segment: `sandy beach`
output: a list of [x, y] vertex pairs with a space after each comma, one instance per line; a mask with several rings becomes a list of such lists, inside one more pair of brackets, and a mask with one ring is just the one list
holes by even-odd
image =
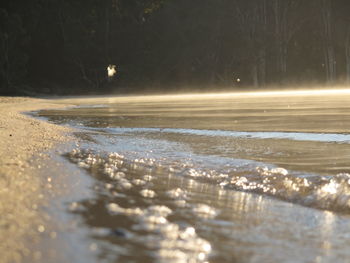
[[[45, 218], [40, 208], [48, 199], [44, 192], [44, 178], [39, 177], [40, 161], [44, 162], [48, 156], [44, 154], [50, 149], [57, 144], [72, 139], [69, 135], [70, 129], [58, 126], [26, 116], [24, 112], [42, 109], [65, 107], [67, 105], [58, 105], [43, 99], [0, 97], [0, 201], [0, 262], [22, 262], [24, 258], [29, 258], [34, 259], [41, 256], [32, 251], [29, 245], [40, 241], [40, 233], [45, 232]], [[40, 160], [33, 162], [33, 158]]]

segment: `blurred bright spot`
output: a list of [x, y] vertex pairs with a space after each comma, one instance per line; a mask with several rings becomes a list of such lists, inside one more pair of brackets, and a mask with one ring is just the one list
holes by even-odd
[[109, 78], [111, 78], [115, 75], [117, 71], [116, 70], [116, 65], [109, 65], [107, 68], [107, 73]]

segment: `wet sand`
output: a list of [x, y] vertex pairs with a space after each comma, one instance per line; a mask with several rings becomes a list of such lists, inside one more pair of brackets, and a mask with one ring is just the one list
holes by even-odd
[[45, 217], [40, 208], [48, 201], [48, 197], [44, 189], [45, 179], [39, 176], [40, 164], [45, 162], [50, 157], [45, 153], [54, 146], [61, 142], [72, 139], [69, 134], [71, 130], [68, 128], [55, 125], [26, 116], [23, 112], [52, 108], [61, 108], [67, 106], [62, 104], [58, 105], [43, 99], [0, 97], [0, 201], [0, 262], [21, 262], [25, 259], [32, 259], [39, 258], [40, 254], [32, 251], [31, 246], [40, 241], [40, 236], [45, 230]]

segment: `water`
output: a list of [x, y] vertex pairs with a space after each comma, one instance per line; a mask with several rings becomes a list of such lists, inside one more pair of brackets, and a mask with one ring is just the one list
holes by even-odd
[[42, 111], [35, 114], [58, 124], [69, 125], [81, 129], [75, 134], [82, 140], [79, 146], [66, 153], [65, 158], [94, 179], [93, 196], [74, 202], [67, 207], [68, 211], [77, 215], [90, 230], [90, 237], [93, 241], [90, 249], [97, 251], [98, 261], [107, 262], [125, 261], [132, 262], [347, 262], [350, 257], [347, 247], [350, 243], [350, 133], [350, 96], [348, 91], [326, 92], [225, 94], [174, 96], [118, 97], [61, 100], [78, 106], [63, 110]]

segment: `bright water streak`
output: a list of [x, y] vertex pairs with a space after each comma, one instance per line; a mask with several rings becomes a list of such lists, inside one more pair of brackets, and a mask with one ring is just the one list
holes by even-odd
[[[67, 155], [70, 161], [87, 170], [96, 180], [97, 197], [77, 203], [87, 224], [98, 229], [109, 229], [118, 237], [112, 237], [103, 231], [93, 235], [99, 240], [108, 241], [101, 244], [103, 257], [115, 259], [178, 262], [186, 261], [241, 262], [341, 262], [350, 257], [347, 251], [350, 204], [349, 150], [350, 109], [348, 92], [311, 93], [225, 94], [204, 96], [136, 97], [90, 99], [70, 101], [81, 106], [63, 111], [47, 111], [39, 113], [57, 123], [68, 124], [86, 129], [79, 137], [90, 140]], [[306, 207], [314, 207], [322, 210], [316, 210]]]
[[213, 130], [197, 130], [191, 129], [157, 128], [105, 128], [104, 131], [111, 133], [116, 133], [120, 134], [127, 133], [169, 133], [185, 135], [210, 136], [208, 137], [228, 137], [245, 138], [268, 139], [286, 139], [300, 141], [325, 142], [334, 143], [350, 143], [350, 134], [315, 133], [289, 132], [249, 132], [235, 131]]

